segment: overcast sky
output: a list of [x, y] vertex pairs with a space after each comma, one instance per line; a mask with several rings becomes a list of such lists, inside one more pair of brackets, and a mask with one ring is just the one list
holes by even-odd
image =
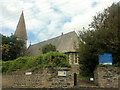
[[87, 28], [88, 24], [92, 21], [93, 16], [102, 11], [109, 6], [114, 2], [116, 2], [120, 1], [120, 0], [1, 0], [0, 3], [0, 11], [2, 12], [0, 15], [0, 33], [5, 34], [3, 35], [10, 36], [12, 32], [13, 34], [15, 31], [22, 11], [23, 9], [26, 26], [26, 27], [28, 38], [28, 46], [30, 41], [32, 42], [32, 44], [36, 43], [61, 35], [62, 31], [64, 35], [64, 33], [67, 33], [75, 30], [76, 32], [80, 30], [82, 30], [83, 27]]

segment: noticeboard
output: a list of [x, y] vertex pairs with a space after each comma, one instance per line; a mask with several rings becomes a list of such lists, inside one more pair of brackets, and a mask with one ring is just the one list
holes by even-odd
[[31, 72], [26, 72], [25, 75], [31, 75], [33, 73]]
[[58, 71], [58, 76], [66, 76], [66, 71]]
[[99, 54], [99, 64], [107, 65], [105, 64], [109, 65], [112, 65], [113, 63], [112, 58], [112, 54], [110, 53], [102, 53], [104, 54]]

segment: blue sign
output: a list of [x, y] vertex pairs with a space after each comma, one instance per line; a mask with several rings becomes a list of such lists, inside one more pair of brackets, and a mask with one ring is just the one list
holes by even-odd
[[104, 54], [99, 54], [99, 64], [107, 65], [106, 64], [112, 65], [113, 63], [112, 58], [112, 54], [110, 53], [102, 53]]

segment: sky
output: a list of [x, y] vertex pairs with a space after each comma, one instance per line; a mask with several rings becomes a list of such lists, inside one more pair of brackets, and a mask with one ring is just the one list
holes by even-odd
[[77, 32], [82, 30], [84, 26], [86, 29], [90, 23], [93, 19], [93, 16], [97, 15], [97, 13], [101, 12], [106, 8], [112, 5], [113, 2], [117, 2], [120, 1], [120, 0], [1, 0], [0, 3], [0, 13], [1, 11], [0, 18], [0, 33], [2, 33], [4, 35], [9, 36], [13, 33], [14, 34], [17, 25], [21, 14], [23, 10], [24, 15], [27, 33], [28, 39], [27, 45], [29, 46], [29, 45], [31, 41], [31, 44], [39, 43], [39, 42], [53, 38], [57, 36], [61, 35], [61, 33], [65, 34], [66, 33], [73, 31]]

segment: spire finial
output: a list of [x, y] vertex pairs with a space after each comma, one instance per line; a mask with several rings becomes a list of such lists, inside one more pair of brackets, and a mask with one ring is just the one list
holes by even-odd
[[23, 13], [24, 9], [22, 6], [22, 11]]

